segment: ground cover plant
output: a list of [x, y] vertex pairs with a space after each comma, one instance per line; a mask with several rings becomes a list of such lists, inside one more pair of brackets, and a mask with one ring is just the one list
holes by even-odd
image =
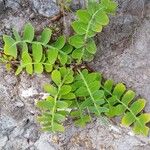
[[51, 79], [50, 83], [46, 83], [43, 90], [50, 95], [45, 100], [38, 100], [36, 106], [41, 110], [41, 114], [37, 118], [41, 125], [43, 131], [62, 132], [65, 130], [64, 123], [68, 118], [72, 118], [76, 126], [85, 127], [87, 123], [91, 122], [93, 117], [107, 116], [108, 118], [120, 116], [121, 120], [121, 124], [127, 126], [131, 126], [136, 134], [148, 135], [149, 131], [149, 128], [146, 124], [150, 122], [150, 114], [143, 111], [146, 104], [145, 99], [137, 99], [134, 92], [126, 89], [125, 85], [122, 83], [115, 84], [112, 80], [104, 80], [101, 74], [88, 69], [84, 63], [92, 61], [97, 50], [96, 44], [93, 37], [98, 33], [102, 31], [103, 27], [109, 24], [109, 15], [115, 13], [117, 6], [117, 4], [111, 0], [101, 0], [99, 3], [95, 2], [89, 2], [88, 7], [85, 9], [78, 10], [76, 13], [76, 20], [72, 22], [71, 26], [74, 31], [74, 34], [68, 38], [63, 35], [59, 37], [56, 41], [51, 41], [52, 34], [52, 30], [48, 28], [44, 29], [40, 36], [35, 37], [35, 29], [30, 23], [26, 24], [21, 35], [14, 28], [13, 32], [13, 36], [3, 35], [4, 47], [1, 53], [0, 61], [6, 64], [6, 69], [15, 68], [15, 74], [18, 75], [23, 71], [31, 75], [34, 74], [40, 74], [46, 72], [51, 75]]

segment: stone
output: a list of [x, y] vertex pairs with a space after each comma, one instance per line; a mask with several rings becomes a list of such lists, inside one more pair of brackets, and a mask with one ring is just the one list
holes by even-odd
[[18, 10], [16, 9], [20, 8], [21, 5], [19, 4], [21, 4], [21, 0], [5, 0], [5, 6], [8, 8], [12, 8], [14, 10]]
[[58, 14], [59, 12], [59, 7], [55, 4], [57, 3], [55, 3], [51, 0], [33, 0], [35, 1], [31, 0], [30, 2], [33, 10], [37, 13], [38, 13], [43, 16], [46, 17], [52, 17]]
[[5, 146], [8, 139], [7, 136], [2, 136], [4, 137], [0, 137], [0, 149], [1, 149]]
[[86, 1], [84, 0], [72, 0], [70, 6], [70, 8], [74, 11], [75, 11], [79, 9], [81, 9], [81, 8], [86, 6]]
[[48, 134], [42, 134], [39, 139], [39, 140], [36, 141], [35, 146], [38, 150], [43, 150], [44, 147], [44, 150], [56, 150], [54, 148], [49, 142], [50, 135]]
[[2, 0], [0, 0], [0, 15], [4, 10], [5, 6], [4, 5], [4, 1]]

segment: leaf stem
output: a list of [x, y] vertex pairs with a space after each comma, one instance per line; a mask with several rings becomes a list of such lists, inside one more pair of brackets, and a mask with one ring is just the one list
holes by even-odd
[[[143, 129], [143, 126], [139, 120], [130, 108], [119, 99], [116, 97], [116, 100], [120, 103], [131, 113], [134, 118], [139, 124]], [[109, 91], [106, 89], [105, 88], [103, 85], [100, 86], [108, 93], [112, 96], [114, 95]], [[142, 131], [141, 129], [142, 133], [145, 133]]]
[[[36, 44], [40, 44], [46, 48], [47, 46], [47, 48], [56, 49], [56, 48], [50, 45], [47, 45], [46, 43], [46, 45], [41, 42], [37, 41], [34, 41], [24, 40], [22, 41], [17, 41], [8, 48], [9, 49], [13, 47], [15, 45], [20, 44], [18, 43], [23, 43]], [[68, 54], [63, 51], [59, 49], [57, 49], [59, 52], [63, 54], [68, 56], [70, 59], [71, 57], [67, 55]]]
[[54, 118], [56, 107], [58, 97], [59, 99], [59, 94], [62, 86], [64, 83], [66, 78], [70, 73], [70, 71], [68, 71], [68, 72], [64, 77], [61, 83], [58, 87], [58, 91], [55, 97], [54, 98], [54, 105], [52, 111], [52, 119], [51, 120], [52, 132], [54, 132], [53, 125], [54, 127]]
[[87, 27], [86, 32], [84, 39], [84, 45], [82, 49], [82, 54], [84, 54], [85, 49], [85, 45], [87, 41], [88, 37], [88, 34], [90, 30], [92, 23], [95, 17], [98, 12], [104, 9], [104, 7], [102, 7], [96, 11], [92, 16], [91, 20], [89, 22]]
[[100, 113], [97, 107], [97, 103], [96, 105], [94, 98], [90, 89], [81, 71], [78, 69], [78, 71], [85, 85], [90, 96], [95, 107], [98, 113], [99, 116], [100, 114]]

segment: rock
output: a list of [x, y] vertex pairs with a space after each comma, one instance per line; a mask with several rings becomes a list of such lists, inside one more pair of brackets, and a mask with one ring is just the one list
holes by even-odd
[[0, 0], [0, 15], [4, 10], [5, 6], [4, 5], [4, 1], [2, 0]]
[[27, 139], [23, 139], [19, 137], [14, 138], [16, 139], [11, 139], [9, 140], [4, 148], [4, 150], [11, 150], [9, 149], [14, 150], [25, 150], [29, 149], [30, 145], [28, 143]]
[[[73, 126], [69, 127], [68, 131], [64, 134], [63, 135], [64, 138], [65, 136], [67, 140], [64, 145], [60, 145], [61, 149], [62, 150], [66, 149], [69, 150], [102, 150], [100, 149], [109, 150], [132, 150], [130, 149], [135, 150], [139, 149], [142, 147], [143, 150], [148, 150], [145, 148], [149, 147], [150, 148], [149, 144], [149, 139], [144, 138], [140, 137], [137, 137], [133, 134], [131, 135], [130, 131], [127, 129], [112, 125], [113, 124], [104, 124], [106, 123], [100, 124], [101, 119], [100, 121], [99, 119], [95, 121], [87, 126], [86, 128], [82, 129], [78, 129]], [[58, 140], [59, 139], [58, 143], [63, 143], [61, 142], [65, 140], [60, 136], [58, 136]]]
[[58, 14], [59, 12], [59, 7], [51, 0], [33, 0], [35, 1], [31, 0], [30, 2], [32, 6], [32, 9], [37, 13], [38, 13], [43, 16], [48, 17], [52, 17]]
[[1, 114], [0, 121], [0, 134], [4, 134], [4, 135], [8, 134], [9, 135], [12, 130], [17, 126], [17, 122], [11, 117], [6, 115], [7, 114]]
[[36, 141], [35, 146], [37, 149], [38, 150], [43, 150], [44, 147], [44, 150], [55, 150], [53, 146], [49, 143], [50, 135], [48, 134], [42, 134], [39, 139], [39, 140]]
[[2, 136], [4, 137], [0, 137], [0, 149], [1, 149], [5, 146], [8, 139], [7, 136]]
[[[138, 0], [138, 3], [137, 0], [132, 1], [128, 0], [124, 1], [122, 0], [118, 0], [119, 9], [118, 10], [117, 14], [114, 16], [112, 16], [109, 26], [108, 26], [104, 28], [102, 33], [100, 33], [97, 39], [100, 46], [99, 49], [104, 49], [107, 51], [115, 50], [116, 52], [118, 49], [118, 54], [119, 52], [121, 53], [124, 49], [130, 45], [132, 41], [132, 37], [138, 26], [139, 27], [141, 25], [144, 11], [144, 0]], [[138, 13], [136, 13], [137, 11], [138, 9]], [[135, 4], [136, 2], [136, 6]]]
[[5, 0], [5, 6], [9, 8], [13, 8], [11, 9], [16, 10], [19, 8], [20, 8], [21, 4], [20, 6], [21, 2], [21, 0]]
[[86, 1], [82, 0], [72, 0], [70, 6], [70, 8], [74, 11], [79, 10], [77, 9], [81, 9], [81, 8], [86, 6]]

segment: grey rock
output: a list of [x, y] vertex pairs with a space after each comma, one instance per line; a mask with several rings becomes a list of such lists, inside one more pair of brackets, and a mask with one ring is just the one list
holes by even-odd
[[[106, 49], [107, 51], [116, 50], [114, 51], [118, 50], [120, 52], [124, 51], [122, 50], [124, 49], [130, 45], [132, 41], [132, 37], [134, 34], [137, 28], [138, 27], [140, 26], [142, 22], [142, 18], [144, 17], [144, 0], [138, 0], [138, 3], [137, 0], [132, 1], [128, 0], [124, 1], [122, 0], [118, 0], [119, 9], [118, 10], [117, 14], [114, 16], [112, 16], [111, 21], [109, 26], [104, 28], [103, 32], [101, 33], [97, 39], [98, 39], [98, 44], [99, 42], [101, 46], [99, 47], [102, 49]], [[135, 12], [138, 10], [138, 13]], [[136, 2], [136, 6], [135, 4]]]
[[32, 9], [37, 13], [38, 13], [43, 16], [48, 17], [52, 17], [59, 13], [59, 7], [55, 4], [57, 3], [55, 3], [51, 0], [33, 0], [35, 1], [31, 0], [30, 2], [32, 6]]
[[3, 134], [8, 134], [17, 126], [17, 122], [11, 117], [4, 114], [1, 114], [0, 119], [0, 133]]
[[[146, 150], [147, 147], [150, 147], [148, 143], [149, 143], [149, 139], [144, 138], [140, 137], [137, 137], [131, 133], [128, 129], [123, 128], [110, 124], [100, 124], [100, 121], [102, 120], [97, 120], [92, 123], [88, 125], [85, 129], [78, 129], [73, 126], [72, 126], [67, 130], [70, 132], [67, 132], [62, 136], [67, 137], [67, 140], [65, 144], [59, 146], [64, 150], [64, 149], [71, 150], [91, 150], [95, 149], [102, 150], [100, 149], [109, 150], [113, 150], [111, 149], [118, 150], [134, 150], [142, 147], [143, 150]], [[58, 136], [59, 142], [60, 143], [65, 140], [62, 137]]]
[[11, 9], [16, 10], [21, 7], [20, 3], [21, 5], [21, 0], [5, 0], [5, 7], [9, 8], [13, 8]]
[[1, 149], [5, 146], [8, 139], [7, 136], [3, 136], [1, 137], [0, 138], [0, 149]]
[[5, 7], [4, 2], [3, 0], [0, 0], [0, 16], [1, 14], [4, 10]]
[[70, 6], [70, 8], [74, 11], [78, 10], [86, 6], [86, 1], [84, 0], [72, 0]]
[[37, 140], [35, 144], [34, 144], [37, 149], [38, 150], [43, 150], [44, 147], [44, 150], [55, 150], [52, 145], [51, 145], [49, 141], [50, 139], [50, 135], [48, 134], [42, 134], [39, 139], [40, 140]]
[[24, 139], [16, 137], [15, 139], [11, 139], [9, 140], [4, 148], [4, 150], [27, 150], [30, 146], [28, 143], [27, 139]]

